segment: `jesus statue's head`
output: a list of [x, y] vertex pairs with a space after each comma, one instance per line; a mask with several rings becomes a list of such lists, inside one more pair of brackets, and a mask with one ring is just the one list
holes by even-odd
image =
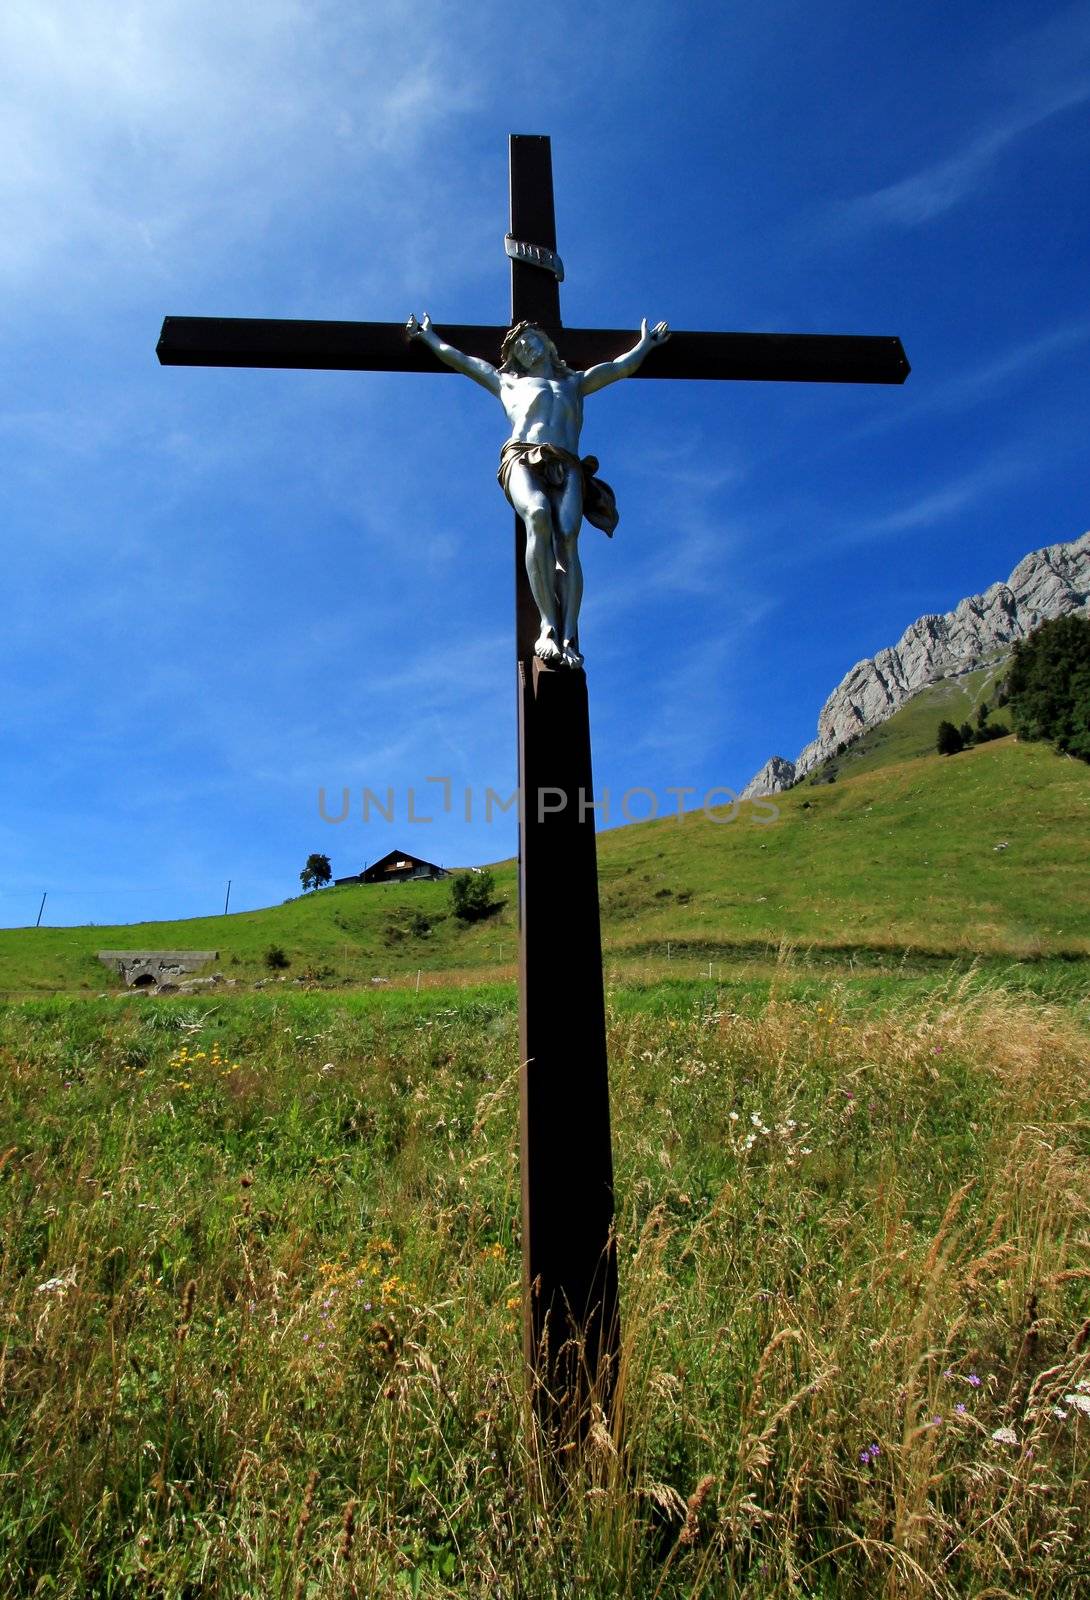
[[541, 327], [531, 321], [523, 320], [509, 329], [502, 342], [499, 371], [513, 373], [521, 371], [529, 373], [538, 363], [542, 356], [546, 357], [551, 368], [551, 376], [564, 377], [570, 374], [570, 369], [560, 356], [553, 340]]

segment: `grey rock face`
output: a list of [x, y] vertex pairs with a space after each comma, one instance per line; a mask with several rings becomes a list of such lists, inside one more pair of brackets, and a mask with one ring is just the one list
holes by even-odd
[[[804, 748], [794, 765], [794, 775], [800, 778], [836, 751], [836, 746], [885, 720], [916, 693], [941, 678], [969, 672], [1000, 658], [1044, 621], [1073, 612], [1090, 614], [1090, 535], [1089, 531], [1078, 539], [1032, 552], [1020, 561], [1006, 582], [993, 584], [984, 593], [963, 599], [950, 613], [922, 616], [908, 628], [897, 644], [854, 666], [829, 697], [818, 716], [818, 737]], [[778, 791], [771, 788], [755, 788], [774, 765], [770, 761], [742, 792], [747, 798]]]
[[781, 792], [790, 787], [795, 780], [796, 764], [776, 754], [766, 763], [741, 792], [739, 798], [744, 801]]

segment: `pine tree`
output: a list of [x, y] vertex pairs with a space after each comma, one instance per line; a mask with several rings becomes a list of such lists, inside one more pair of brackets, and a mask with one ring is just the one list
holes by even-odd
[[937, 734], [936, 750], [941, 755], [950, 755], [960, 752], [964, 747], [964, 739], [956, 726], [946, 719], [939, 723]]
[[1047, 740], [1064, 752], [1090, 762], [1090, 619], [1071, 614], [1045, 622], [1024, 641], [1016, 643], [1005, 683], [1009, 709], [1018, 737], [1027, 740]]

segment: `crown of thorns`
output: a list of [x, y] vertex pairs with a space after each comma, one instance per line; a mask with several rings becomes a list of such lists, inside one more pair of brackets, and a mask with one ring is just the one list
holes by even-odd
[[517, 323], [508, 330], [502, 341], [500, 366], [503, 370], [511, 365], [515, 343], [527, 329], [532, 329], [539, 334], [546, 346], [555, 369], [560, 373], [565, 373], [570, 370], [559, 354], [552, 338], [536, 323], [529, 319]]

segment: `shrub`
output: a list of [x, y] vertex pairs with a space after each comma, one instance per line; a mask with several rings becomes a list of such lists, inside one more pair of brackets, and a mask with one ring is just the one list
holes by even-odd
[[475, 873], [467, 872], [456, 874], [451, 881], [451, 902], [454, 915], [461, 921], [471, 922], [485, 918], [495, 909], [493, 900], [494, 882], [492, 873], [486, 870]]
[[286, 969], [290, 964], [290, 959], [282, 947], [276, 944], [271, 944], [264, 953], [264, 964], [271, 970], [279, 970]]
[[983, 744], [1009, 735], [1010, 731], [1009, 727], [1001, 723], [986, 723], [978, 728], [974, 736], [974, 744]]

